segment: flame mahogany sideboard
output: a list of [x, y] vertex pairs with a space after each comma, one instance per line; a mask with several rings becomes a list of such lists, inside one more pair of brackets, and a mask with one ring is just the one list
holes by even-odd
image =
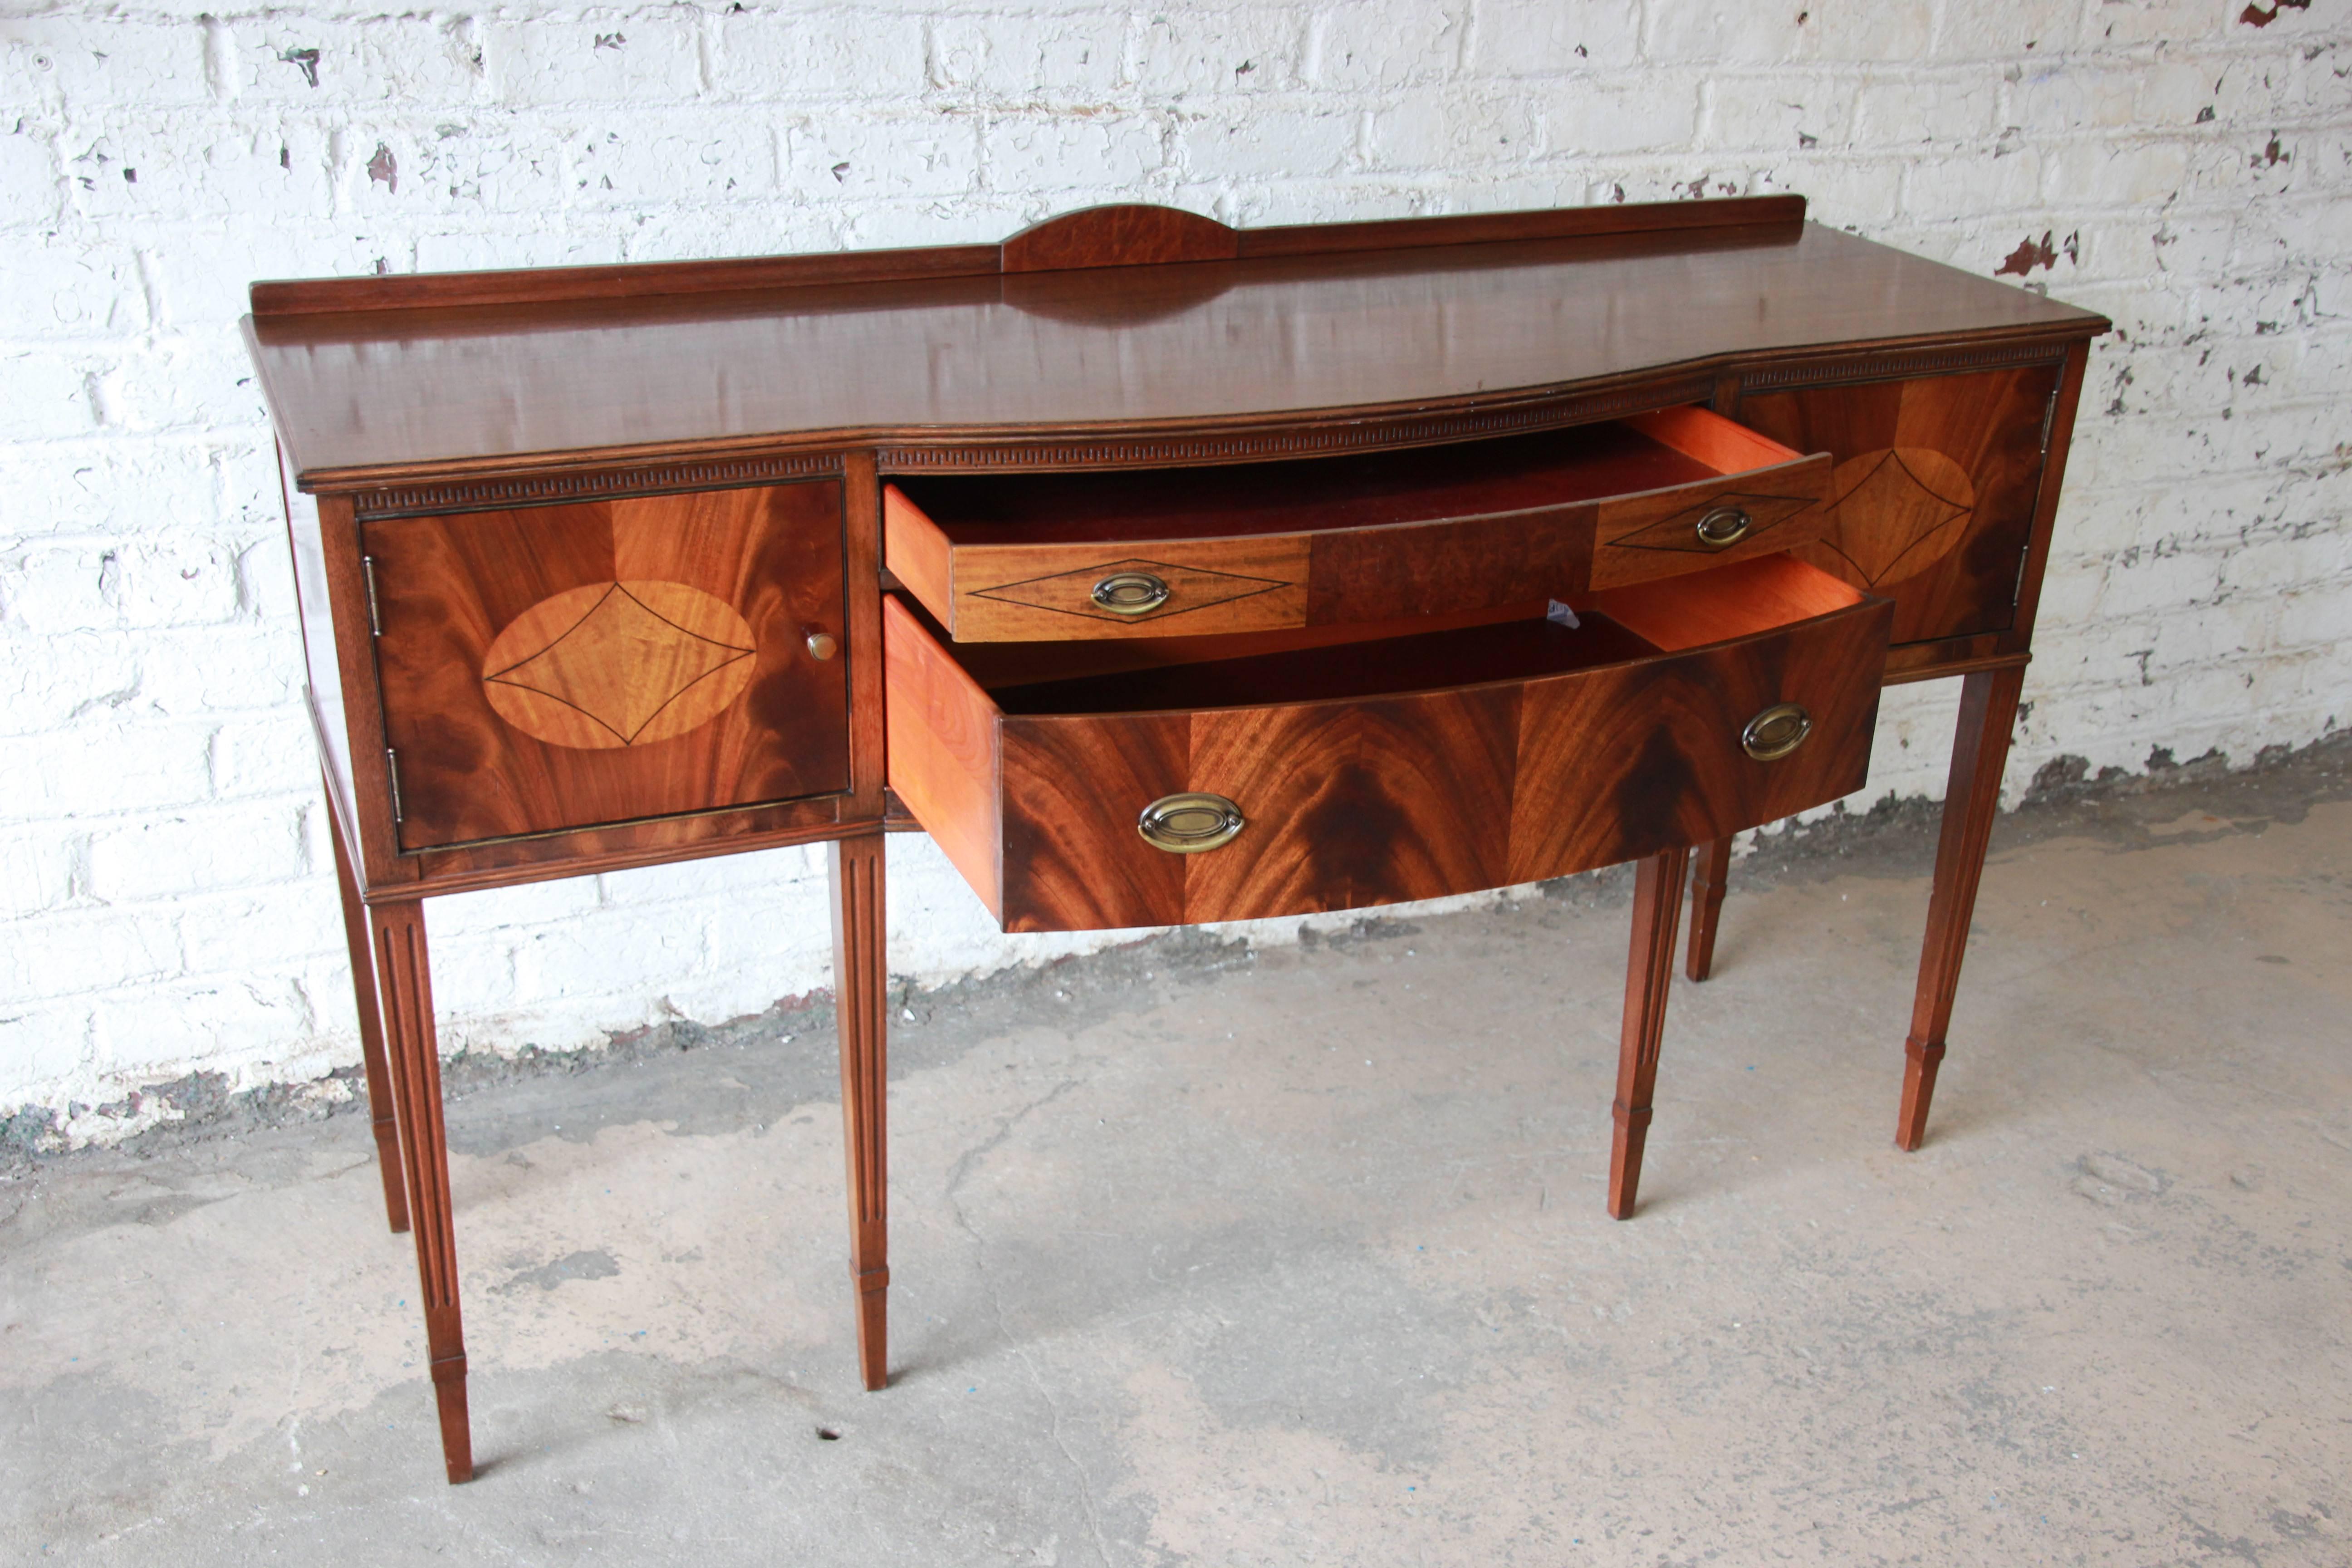
[[413, 1230], [448, 1479], [472, 1474], [455, 1242], [423, 906], [427, 896], [782, 845], [830, 843], [852, 1268], [864, 1384], [886, 1381], [884, 833], [920, 826], [1012, 931], [1149, 926], [1374, 906], [1638, 862], [1608, 1205], [1633, 1213], [1688, 861], [1698, 854], [1687, 973], [1708, 973], [1730, 836], [1861, 788], [1882, 684], [1957, 675], [1965, 684], [1898, 1113], [1897, 1142], [1922, 1140], [2032, 632], [2094, 315], [1811, 224], [1790, 196], [1247, 229], [1160, 206], [1089, 208], [993, 244], [726, 261], [256, 283], [245, 331], [278, 435], [308, 668], [390, 1226]]

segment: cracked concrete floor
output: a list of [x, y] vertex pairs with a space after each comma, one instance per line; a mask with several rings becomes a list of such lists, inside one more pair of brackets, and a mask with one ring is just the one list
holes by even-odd
[[1916, 824], [1738, 868], [1713, 982], [1675, 984], [1640, 1215], [1616, 1225], [1601, 1210], [1626, 915], [1621, 879], [1277, 950], [1179, 939], [922, 998], [893, 1026], [894, 1386], [856, 1390], [829, 1032], [754, 1019], [681, 1052], [480, 1089], [450, 1109], [479, 1479], [442, 1485], [407, 1240], [385, 1234], [362, 1119], [152, 1134], [131, 1148], [47, 1160], [0, 1189], [0, 1557], [89, 1563], [2342, 1563], [2352, 1560], [2352, 795], [2339, 773], [2271, 789], [2230, 784], [2005, 821], [1988, 875], [1928, 1147], [1906, 1157], [1889, 1145], [1930, 843]]

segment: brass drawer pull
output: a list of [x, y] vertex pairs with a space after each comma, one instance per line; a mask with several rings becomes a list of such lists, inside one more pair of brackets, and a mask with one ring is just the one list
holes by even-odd
[[1139, 817], [1138, 831], [1153, 847], [1172, 853], [1197, 853], [1217, 848], [1232, 841], [1247, 825], [1236, 804], [1224, 796], [1207, 793], [1185, 793], [1162, 797], [1145, 807]]
[[830, 635], [823, 632], [816, 632], [807, 636], [806, 646], [812, 657], [820, 661], [830, 660], [835, 657], [838, 647], [837, 640]]
[[1741, 743], [1748, 755], [1762, 763], [1782, 759], [1796, 751], [1809, 736], [1813, 724], [1806, 709], [1797, 703], [1780, 703], [1760, 711], [1748, 721], [1742, 731]]
[[1172, 593], [1167, 582], [1151, 574], [1126, 571], [1109, 575], [1096, 583], [1091, 592], [1092, 601], [1100, 607], [1123, 616], [1141, 616], [1158, 608], [1166, 603]]
[[1747, 511], [1738, 507], [1723, 506], [1711, 510], [1699, 518], [1696, 525], [1696, 537], [1704, 547], [1717, 550], [1727, 548], [1748, 536], [1752, 525], [1752, 520]]

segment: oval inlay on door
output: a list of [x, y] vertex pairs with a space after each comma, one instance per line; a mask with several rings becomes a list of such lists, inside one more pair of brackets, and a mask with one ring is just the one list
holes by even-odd
[[485, 657], [482, 679], [490, 705], [506, 722], [549, 744], [583, 749], [617, 748], [676, 738], [712, 721], [740, 695], [754, 672], [755, 640], [744, 618], [724, 601], [688, 584], [657, 579], [595, 583], [562, 592], [533, 605], [499, 633]]

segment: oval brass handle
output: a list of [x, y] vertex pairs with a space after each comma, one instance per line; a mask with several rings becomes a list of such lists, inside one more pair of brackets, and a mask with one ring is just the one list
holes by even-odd
[[1098, 581], [1091, 591], [1092, 601], [1098, 606], [1122, 616], [1140, 616], [1160, 607], [1171, 597], [1171, 590], [1165, 581], [1150, 573], [1129, 572], [1111, 574]]
[[838, 646], [835, 637], [822, 632], [811, 633], [806, 639], [806, 646], [812, 657], [821, 661], [831, 660], [837, 651]]
[[1137, 829], [1145, 841], [1164, 851], [1189, 854], [1215, 849], [1232, 841], [1247, 826], [1239, 807], [1230, 799], [1212, 793], [1185, 793], [1165, 796], [1146, 806], [1139, 815]]
[[1808, 710], [1797, 703], [1780, 703], [1766, 709], [1753, 717], [1742, 730], [1741, 743], [1748, 755], [1762, 763], [1782, 759], [1796, 751], [1810, 735], [1812, 725]]
[[1701, 544], [1710, 549], [1724, 549], [1737, 543], [1748, 535], [1752, 526], [1752, 519], [1744, 510], [1730, 505], [1713, 509], [1703, 515], [1696, 524], [1696, 537]]

